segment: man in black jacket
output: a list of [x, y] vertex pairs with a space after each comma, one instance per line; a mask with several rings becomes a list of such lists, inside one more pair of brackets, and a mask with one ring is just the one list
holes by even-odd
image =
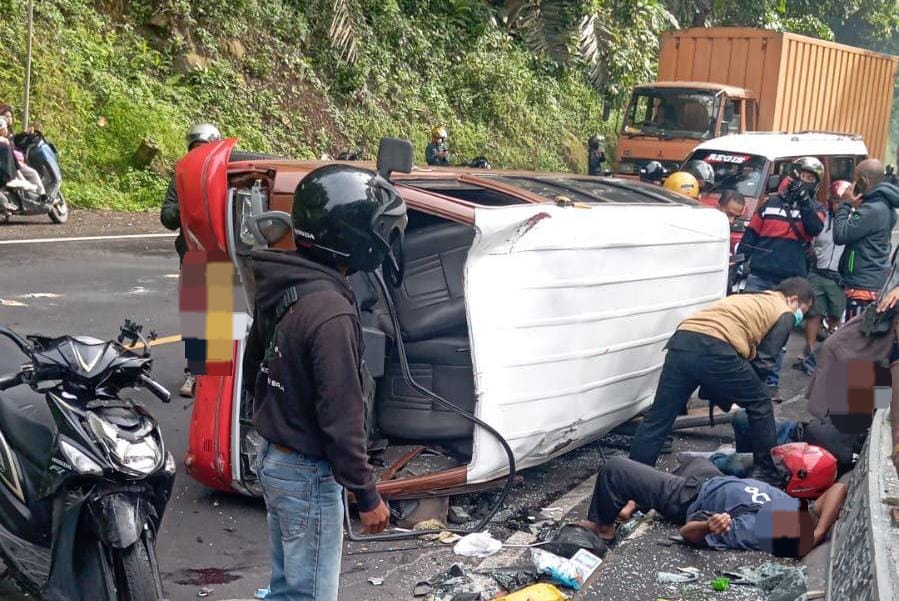
[[407, 218], [405, 205], [388, 181], [365, 170], [347, 165], [328, 165], [309, 173], [295, 191], [292, 214], [296, 252], [256, 251], [252, 254], [256, 287], [253, 331], [248, 342], [248, 354], [257, 357], [264, 351], [264, 359], [256, 377], [254, 425], [264, 441], [255, 465], [266, 501], [272, 549], [271, 598], [280, 601], [308, 600], [337, 601], [342, 546], [343, 486], [354, 494], [365, 532], [381, 532], [389, 524], [389, 510], [379, 496], [367, 458], [363, 388], [361, 329], [354, 295], [345, 275], [358, 271], [373, 271], [381, 265], [400, 274], [392, 249], [401, 241]]
[[847, 309], [847, 319], [855, 317], [869, 304], [876, 302], [878, 292], [884, 284], [890, 269], [891, 233], [896, 223], [895, 208], [899, 208], [899, 189], [884, 181], [884, 168], [882, 162], [876, 159], [867, 159], [856, 166], [854, 174], [854, 196], [852, 201], [843, 203], [834, 216], [833, 235], [834, 243], [846, 245], [840, 264], [840, 269], [849, 302]]
[[[794, 162], [792, 168], [792, 181], [783, 193], [769, 197], [753, 216], [739, 245], [740, 250], [750, 264], [750, 273], [746, 285], [746, 292], [758, 292], [774, 289], [780, 281], [792, 277], [805, 277], [807, 273], [806, 250], [814, 238], [824, 229], [825, 209], [815, 198], [824, 175], [824, 165], [816, 157], [802, 157]], [[784, 352], [777, 355], [776, 363], [766, 382], [774, 397], [777, 393]]]

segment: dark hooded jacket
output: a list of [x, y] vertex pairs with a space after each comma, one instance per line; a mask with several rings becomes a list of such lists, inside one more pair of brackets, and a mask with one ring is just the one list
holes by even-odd
[[840, 266], [844, 284], [849, 288], [873, 291], [878, 291], [884, 285], [890, 270], [891, 233], [896, 221], [894, 209], [899, 208], [899, 188], [884, 182], [863, 195], [861, 205], [855, 211], [848, 203], [841, 206], [834, 217], [833, 232], [834, 243], [846, 245]]
[[[328, 460], [337, 481], [355, 495], [360, 511], [372, 511], [380, 501], [366, 451], [365, 414], [360, 368], [361, 358], [361, 331], [354, 294], [345, 277], [333, 269], [307, 259], [292, 251], [261, 250], [252, 253], [256, 290], [254, 325], [249, 341], [244, 366], [246, 378], [257, 372], [254, 423], [258, 433], [271, 443], [287, 447], [307, 456]], [[260, 326], [267, 316], [273, 315], [286, 290], [294, 285], [301, 291], [300, 298], [279, 322], [267, 370], [257, 368], [266, 350]]]

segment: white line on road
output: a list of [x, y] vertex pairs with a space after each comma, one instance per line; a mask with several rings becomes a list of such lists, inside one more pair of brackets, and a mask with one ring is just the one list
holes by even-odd
[[172, 238], [177, 236], [177, 233], [157, 233], [155, 234], [143, 234], [121, 235], [99, 236], [68, 237], [64, 238], [44, 238], [13, 240], [4, 240], [0, 241], [0, 245], [32, 244], [54, 242], [69, 242], [86, 241], [109, 240], [137, 239], [158, 238]]

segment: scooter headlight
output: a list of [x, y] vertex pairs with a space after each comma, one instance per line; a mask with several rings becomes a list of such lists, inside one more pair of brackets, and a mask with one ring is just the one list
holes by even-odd
[[164, 460], [162, 450], [153, 433], [152, 429], [142, 436], [126, 435], [118, 427], [95, 414], [91, 413], [88, 418], [89, 425], [97, 440], [102, 444], [111, 460], [115, 462], [123, 471], [139, 476], [150, 475], [158, 469]]
[[84, 475], [103, 476], [103, 469], [95, 461], [73, 445], [64, 440], [60, 440], [59, 447], [62, 454], [78, 473]]

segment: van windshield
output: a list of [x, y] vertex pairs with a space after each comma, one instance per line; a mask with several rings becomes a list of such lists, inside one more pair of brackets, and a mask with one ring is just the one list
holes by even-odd
[[705, 150], [697, 150], [688, 157], [687, 162], [694, 160], [701, 160], [711, 165], [715, 174], [715, 183], [710, 192], [722, 192], [726, 190], [735, 190], [745, 196], [752, 197], [758, 197], [763, 190], [765, 170], [767, 159], [763, 156], [707, 149]]
[[674, 137], [704, 139], [712, 138], [716, 127], [721, 97], [712, 91], [670, 88], [642, 88], [634, 92], [622, 132], [624, 134], [658, 136], [664, 138]]

